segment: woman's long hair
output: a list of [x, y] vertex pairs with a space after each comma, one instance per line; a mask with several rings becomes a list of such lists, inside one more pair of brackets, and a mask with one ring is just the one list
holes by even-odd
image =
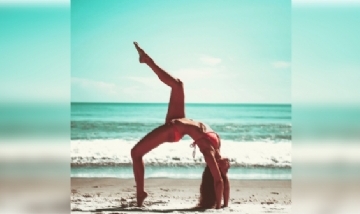
[[[215, 191], [213, 175], [212, 175], [209, 167], [207, 165], [206, 168], [204, 170], [202, 177], [202, 182], [200, 186], [200, 193], [199, 202], [197, 206], [197, 207], [206, 208], [214, 208], [216, 203], [216, 195]], [[222, 173], [221, 174], [221, 175], [221, 176], [224, 182], [228, 182], [228, 180], [224, 178], [227, 176]]]
[[[216, 204], [216, 195], [213, 176], [208, 165], [207, 164], [202, 175], [202, 181], [200, 187], [200, 193], [199, 202], [197, 206], [197, 207], [209, 209], [207, 208], [214, 208]], [[227, 175], [222, 173], [226, 173], [227, 173], [227, 169], [231, 166], [229, 164], [225, 172], [222, 172], [220, 169], [221, 176], [223, 180], [224, 184], [225, 187], [225, 182], [229, 182], [227, 178]], [[214, 133], [216, 134], [219, 141], [219, 150], [221, 146], [221, 139], [219, 135], [215, 132]]]

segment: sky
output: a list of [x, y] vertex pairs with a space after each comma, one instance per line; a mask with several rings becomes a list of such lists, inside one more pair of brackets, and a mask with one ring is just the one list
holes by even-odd
[[93, 102], [168, 102], [170, 89], [162, 84], [147, 66], [138, 63], [137, 54], [131, 43], [135, 40], [150, 54], [161, 67], [185, 82], [186, 102], [285, 103], [297, 101], [318, 102], [359, 103], [360, 97], [358, 90], [360, 59], [360, 45], [358, 25], [360, 21], [360, 2], [355, 0], [340, 1], [336, 0], [311, 1], [307, 0], [280, 1], [230, 1], [225, 3], [214, 1], [186, 1], [179, 3], [175, 1], [153, 2], [98, 1], [60, 0], [55, 1], [37, 0], [32, 1], [20, 0], [0, 0], [0, 78], [3, 82], [0, 86], [0, 102], [21, 102], [25, 101], [56, 102], [82, 101]]
[[360, 32], [359, 28], [360, 18], [360, 1], [356, 0], [324, 0], [313, 2], [306, 0], [295, 0], [292, 6], [292, 97], [293, 103], [325, 104], [346, 105], [356, 105], [360, 104], [359, 82], [360, 82]]
[[155, 61], [162, 68], [184, 82], [186, 102], [191, 103], [291, 103], [291, 0], [269, 1], [264, 0], [244, 1], [229, 0], [225, 3], [220, 1], [126, 1], [72, 0], [71, 5], [71, 102], [169, 102], [170, 88], [163, 84], [147, 66], [138, 62], [138, 55], [133, 45], [133, 41], [137, 41], [140, 45]]
[[70, 79], [70, 4], [59, 0], [46, 4], [42, 1], [38, 0], [34, 2], [22, 0], [0, 0], [0, 78], [1, 82], [0, 91], [0, 102], [69, 102], [70, 92], [69, 83]]

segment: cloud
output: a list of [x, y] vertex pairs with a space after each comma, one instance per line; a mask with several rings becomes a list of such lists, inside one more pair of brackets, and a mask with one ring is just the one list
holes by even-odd
[[147, 86], [153, 87], [157, 87], [157, 86], [161, 85], [161, 81], [156, 77], [128, 77], [128, 79], [141, 83]]
[[207, 65], [214, 66], [220, 64], [222, 60], [219, 58], [212, 57], [210, 56], [204, 56], [206, 55], [200, 57], [200, 61]]
[[282, 61], [276, 61], [272, 63], [272, 65], [274, 68], [281, 69], [288, 68], [292, 65], [291, 64], [290, 62]]
[[81, 78], [72, 77], [71, 79], [71, 83], [81, 87], [85, 89], [90, 89], [97, 90], [108, 93], [109, 94], [116, 94], [117, 92], [117, 87], [116, 85], [112, 83], [108, 83], [101, 81], [97, 81]]
[[129, 86], [131, 87], [126, 87], [122, 89], [122, 93], [133, 96], [136, 96], [141, 93], [141, 89], [137, 86]]
[[178, 76], [184, 78], [182, 77], [196, 78], [203, 77], [201, 76], [207, 75], [207, 71], [212, 71], [208, 69], [209, 70], [203, 69], [205, 68], [183, 68], [173, 71], [172, 73], [178, 77]]
[[198, 81], [201, 79], [207, 79], [207, 81], [210, 79], [218, 78], [222, 78], [223, 76], [222, 72], [224, 68], [220, 66], [216, 66], [218, 67], [210, 67], [184, 68], [172, 71], [171, 70], [171, 74], [175, 77], [180, 78], [183, 82], [194, 81]]

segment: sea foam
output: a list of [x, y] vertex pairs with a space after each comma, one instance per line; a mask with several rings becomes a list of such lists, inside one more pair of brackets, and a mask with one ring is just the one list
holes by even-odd
[[[279, 142], [239, 142], [228, 140], [222, 140], [221, 155], [229, 158], [231, 162], [232, 167], [253, 167], [276, 168], [291, 168], [291, 142], [287, 141]], [[116, 139], [102, 140], [71, 140], [71, 163], [72, 167], [81, 166], [128, 166], [132, 164], [130, 152], [132, 148], [138, 141], [114, 140]], [[200, 165], [204, 165], [204, 158], [197, 147], [195, 158], [192, 157], [193, 148], [190, 148], [191, 140], [181, 140], [180, 142], [174, 143], [165, 143], [152, 150], [143, 157], [145, 165], [162, 166], [181, 166], [188, 167]]]

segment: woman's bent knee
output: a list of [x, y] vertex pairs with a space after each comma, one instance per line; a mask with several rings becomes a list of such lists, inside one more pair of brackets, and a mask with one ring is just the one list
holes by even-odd
[[140, 157], [142, 156], [138, 153], [136, 148], [134, 146], [131, 150], [131, 155], [132, 159], [135, 159]]
[[173, 83], [171, 87], [173, 92], [178, 93], [179, 93], [183, 94], [184, 92], [184, 86], [183, 82], [179, 79], [176, 79], [174, 83]]
[[180, 88], [183, 88], [183, 82], [178, 78], [176, 78], [176, 86]]

